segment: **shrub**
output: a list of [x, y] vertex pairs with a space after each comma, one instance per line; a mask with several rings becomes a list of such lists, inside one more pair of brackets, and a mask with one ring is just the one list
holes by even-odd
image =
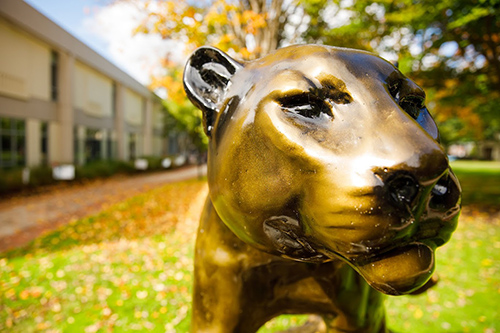
[[113, 175], [117, 173], [124, 173], [128, 174], [135, 171], [132, 163], [120, 161], [100, 160], [89, 163], [82, 166], [77, 166], [75, 171], [76, 179], [86, 179], [105, 178]]
[[[38, 166], [30, 169], [30, 176], [28, 184], [23, 184], [22, 179], [23, 168], [8, 169], [0, 170], [0, 195], [5, 195], [35, 188], [41, 186], [53, 184], [59, 181], [53, 179], [52, 172], [52, 168], [47, 166]], [[116, 174], [130, 174], [142, 172], [134, 168], [134, 162], [119, 161], [113, 160], [97, 160], [84, 165], [75, 167], [75, 173], [76, 181], [83, 180], [89, 180], [99, 178], [106, 178]], [[145, 172], [164, 170], [161, 163], [164, 158], [153, 156], [142, 157], [148, 161], [148, 168]]]
[[23, 186], [22, 179], [22, 168], [16, 168], [14, 169], [9, 169], [3, 170], [0, 174], [0, 194], [8, 193], [8, 192], [20, 190]]
[[56, 183], [52, 176], [52, 168], [51, 168], [47, 166], [39, 166], [31, 169], [30, 170], [30, 176], [29, 187], [34, 187], [52, 184], [52, 183]]
[[162, 170], [163, 169], [161, 163], [163, 159], [162, 157], [154, 156], [144, 156], [140, 158], [142, 158], [147, 160], [148, 162], [148, 166], [147, 170], [152, 171], [158, 170]]

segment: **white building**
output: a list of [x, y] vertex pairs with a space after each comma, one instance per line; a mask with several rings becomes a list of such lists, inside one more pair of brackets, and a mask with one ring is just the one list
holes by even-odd
[[59, 164], [60, 163], [83, 164], [96, 159], [113, 159], [128, 160], [141, 156], [162, 155], [170, 153], [175, 144], [168, 144], [164, 138], [161, 100], [145, 87], [23, 1], [19, 0], [0, 0], [0, 168]]

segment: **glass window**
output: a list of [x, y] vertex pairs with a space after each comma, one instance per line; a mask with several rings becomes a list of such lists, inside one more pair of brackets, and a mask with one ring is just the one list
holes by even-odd
[[0, 118], [0, 122], [1, 124], [0, 128], [2, 129], [9, 130], [11, 129], [11, 120], [8, 118]]
[[101, 143], [103, 139], [103, 135], [102, 131], [93, 129], [86, 129], [85, 150], [85, 160], [87, 163], [93, 161], [101, 159]]
[[3, 162], [2, 165], [5, 163], [6, 164], [10, 164], [10, 162], [12, 158], [12, 139], [10, 135], [4, 134], [2, 135], [1, 136], [1, 147], [2, 155], [1, 157]]
[[11, 118], [0, 118], [0, 168], [8, 168], [24, 166], [26, 157], [25, 150], [26, 141], [25, 138], [25, 121]]
[[178, 152], [178, 144], [177, 146], [178, 139], [176, 134], [174, 133], [169, 133], [168, 140], [168, 154], [171, 155], [176, 155]]
[[57, 101], [58, 97], [58, 55], [56, 51], [52, 51], [51, 56], [51, 97], [52, 101]]
[[116, 114], [116, 110], [117, 100], [116, 102], [117, 96], [117, 86], [115, 82], [113, 82], [112, 89], [112, 116], [114, 117]]
[[18, 120], [16, 121], [15, 122], [15, 126], [17, 130], [19, 133], [23, 133], [24, 135], [25, 127], [25, 122], [23, 121]]
[[82, 163], [83, 165], [83, 163], [79, 158], [80, 154], [82, 154], [79, 143], [80, 139], [77, 126], [74, 126], [73, 129], [73, 149], [74, 155], [73, 157], [75, 162], [79, 164]]
[[24, 166], [25, 164], [25, 144], [24, 135], [23, 133], [23, 137], [18, 137], [16, 141], [15, 152], [15, 158], [16, 166]]
[[117, 154], [116, 153], [116, 141], [114, 133], [111, 131], [107, 131], [106, 134], [106, 158], [109, 159], [115, 159]]
[[130, 133], [129, 136], [129, 152], [130, 160], [133, 160], [137, 158], [136, 154], [137, 138], [137, 134], [135, 133]]
[[44, 165], [48, 165], [48, 126], [47, 122], [42, 122], [41, 127], [41, 144], [40, 148], [41, 154], [41, 164]]

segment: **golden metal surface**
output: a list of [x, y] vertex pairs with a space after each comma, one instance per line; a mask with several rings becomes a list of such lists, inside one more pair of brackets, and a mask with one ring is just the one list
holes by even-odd
[[399, 295], [423, 291], [432, 284], [430, 280], [434, 270], [434, 249], [446, 242], [456, 227], [460, 208], [460, 185], [449, 167], [446, 155], [439, 143], [438, 129], [424, 105], [425, 92], [388, 62], [367, 52], [322, 46], [304, 45], [287, 47], [254, 62], [240, 63], [215, 48], [201, 47], [191, 56], [184, 73], [185, 90], [192, 102], [203, 111], [205, 130], [210, 138], [208, 168], [209, 196], [197, 235], [192, 328], [193, 332], [254, 332], [269, 319], [284, 313], [316, 313], [322, 315], [330, 332], [386, 332], [382, 294]]

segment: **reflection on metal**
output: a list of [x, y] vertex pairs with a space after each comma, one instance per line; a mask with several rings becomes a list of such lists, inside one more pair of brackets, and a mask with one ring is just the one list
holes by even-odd
[[254, 332], [269, 319], [284, 313], [316, 313], [322, 315], [330, 332], [386, 332], [382, 294], [397, 295], [422, 292], [434, 283], [434, 250], [448, 241], [457, 224], [460, 207], [460, 186], [440, 145], [437, 128], [424, 103], [425, 95], [422, 89], [386, 61], [369, 53], [355, 50], [310, 45], [287, 47], [256, 61], [240, 63], [215, 48], [201, 47], [191, 56], [184, 73], [185, 89], [191, 101], [203, 111], [205, 131], [210, 138], [208, 168], [209, 194], [197, 236], [192, 332]]

